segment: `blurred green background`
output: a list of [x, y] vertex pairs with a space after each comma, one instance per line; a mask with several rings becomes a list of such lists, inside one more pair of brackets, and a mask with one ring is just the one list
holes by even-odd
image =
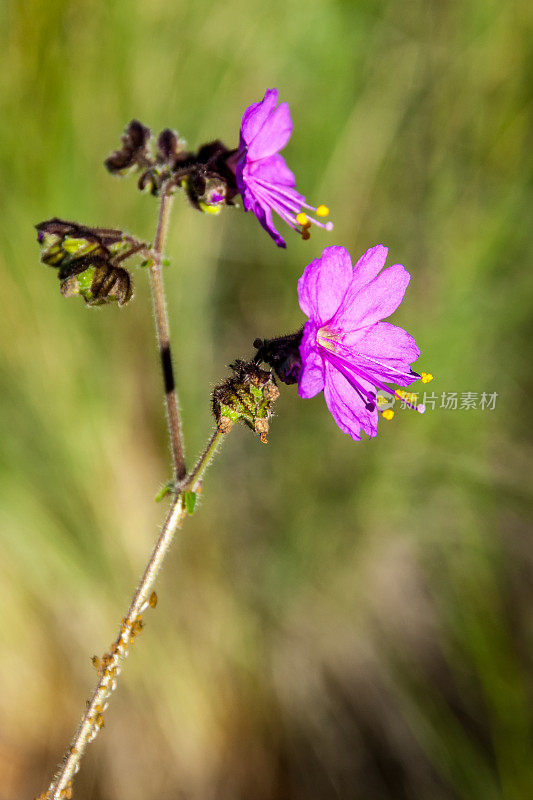
[[201, 509], [184, 527], [158, 582], [159, 603], [131, 654], [101, 734], [85, 756], [74, 796], [94, 800], [330, 800], [526, 800], [533, 797], [532, 705], [533, 560], [528, 513], [531, 496], [531, 429], [527, 400], [531, 390], [531, 214], [532, 5], [526, 1], [310, 0], [306, 3], [195, 0], [5, 0], [0, 6], [0, 547], [0, 798], [33, 797], [47, 786], [96, 677], [89, 658], [109, 647], [165, 512], [152, 498], [171, 474], [147, 274], [136, 271], [136, 299], [125, 308], [86, 309], [81, 300], [61, 298], [54, 271], [40, 264], [33, 224], [55, 215], [93, 225], [118, 226], [152, 240], [157, 201], [136, 191], [134, 179], [114, 180], [101, 166], [132, 116], [153, 128], [175, 127], [194, 147], [217, 136], [235, 146], [242, 111], [273, 85], [291, 105], [295, 133], [284, 153], [309, 201], [328, 204], [336, 228], [304, 242], [285, 228], [288, 250], [278, 250], [251, 214], [229, 209], [216, 219], [196, 213], [178, 196], [168, 246], [167, 289], [188, 457], [192, 462], [211, 430], [209, 392], [234, 357], [250, 355], [253, 338], [293, 331], [304, 321], [296, 301], [296, 280], [326, 244], [343, 243], [355, 257], [379, 241], [412, 272], [411, 287], [394, 321], [416, 335], [435, 392], [498, 392], [495, 410], [430, 410], [423, 416], [401, 410], [373, 439], [356, 444], [338, 430], [321, 397], [302, 402], [293, 387], [283, 387], [267, 448], [244, 428], [233, 431], [206, 479]]

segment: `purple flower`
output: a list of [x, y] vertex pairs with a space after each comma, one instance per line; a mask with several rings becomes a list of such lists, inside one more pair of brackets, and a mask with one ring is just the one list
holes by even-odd
[[272, 219], [272, 210], [307, 240], [311, 223], [331, 231], [333, 226], [331, 222], [323, 223], [307, 215], [304, 209], [314, 212], [319, 216], [326, 216], [329, 212], [326, 206], [320, 205], [316, 208], [307, 204], [304, 197], [296, 191], [294, 176], [279, 153], [289, 141], [292, 131], [292, 124], [288, 103], [284, 102], [277, 106], [278, 89], [267, 89], [263, 100], [248, 107], [243, 116], [241, 124], [239, 148], [231, 162], [236, 175], [237, 186], [242, 197], [245, 211], [251, 210], [279, 247], [286, 247], [285, 242], [276, 229]]
[[[336, 246], [326, 248], [319, 259], [312, 261], [306, 268], [298, 283], [299, 304], [309, 319], [304, 326], [300, 350], [302, 362], [298, 391], [302, 398], [311, 398], [323, 389], [327, 405], [339, 427], [355, 440], [361, 440], [361, 430], [370, 436], [377, 434], [378, 410], [377, 389], [406, 401], [407, 393], [390, 389], [386, 383], [408, 386], [421, 376], [411, 370], [410, 365], [421, 355], [414, 338], [401, 328], [381, 320], [391, 315], [401, 303], [411, 276], [399, 263], [382, 271], [389, 250], [381, 244], [367, 250], [352, 269], [351, 257], [345, 248]], [[422, 413], [425, 406], [406, 403]], [[394, 413], [390, 410], [383, 412], [389, 420]]]

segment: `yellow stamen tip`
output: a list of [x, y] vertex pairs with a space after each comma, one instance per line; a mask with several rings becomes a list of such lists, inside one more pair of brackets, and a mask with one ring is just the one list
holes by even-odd
[[423, 383], [428, 383], [434, 379], [434, 376], [430, 373], [422, 372], [421, 374], [421, 378]]
[[308, 219], [305, 213], [301, 212], [295, 217], [297, 221], [300, 225], [304, 226], [308, 224]]
[[323, 204], [322, 204], [317, 207], [316, 212], [318, 216], [323, 217], [327, 216], [329, 213], [329, 208]]
[[389, 420], [389, 421], [393, 419], [394, 415], [394, 411], [391, 409], [387, 409], [382, 412], [383, 419]]

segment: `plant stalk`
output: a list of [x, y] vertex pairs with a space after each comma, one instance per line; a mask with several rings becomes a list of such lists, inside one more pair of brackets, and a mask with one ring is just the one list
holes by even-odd
[[198, 491], [204, 473], [218, 445], [225, 434], [215, 430], [193, 470], [183, 481], [183, 488], [175, 495], [159, 536], [130, 605], [127, 615], [123, 618], [118, 636], [108, 652], [102, 658], [92, 659], [100, 675], [79, 725], [62, 763], [47, 791], [39, 796], [38, 800], [64, 800], [72, 796], [72, 781], [79, 768], [80, 761], [87, 747], [94, 739], [103, 725], [104, 721], [103, 715], [107, 707], [108, 700], [116, 687], [122, 661], [127, 657], [129, 645], [142, 629], [142, 614], [150, 604], [150, 596], [154, 582], [175, 535], [187, 514], [183, 500], [183, 491]]
[[150, 273], [153, 303], [158, 343], [164, 381], [165, 399], [175, 479], [177, 483], [182, 481], [186, 474], [182, 432], [171, 352], [168, 317], [165, 298], [161, 262], [162, 256], [167, 236], [171, 208], [174, 196], [163, 191], [161, 200], [157, 227], [153, 250], [153, 258], [150, 267]]

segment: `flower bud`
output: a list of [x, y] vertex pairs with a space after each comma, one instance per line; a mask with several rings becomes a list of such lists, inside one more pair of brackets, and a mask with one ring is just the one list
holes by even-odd
[[127, 126], [121, 138], [122, 146], [119, 150], [114, 151], [104, 162], [107, 170], [113, 174], [124, 175], [140, 167], [144, 167], [152, 163], [150, 148], [151, 131], [137, 120], [132, 120]]
[[247, 363], [239, 360], [230, 365], [235, 375], [219, 386], [215, 387], [212, 397], [212, 408], [219, 430], [225, 433], [229, 431], [234, 421], [241, 421], [258, 434], [262, 442], [266, 443], [273, 403], [279, 396], [279, 391], [275, 383], [271, 372], [263, 370], [254, 362]]
[[81, 295], [89, 306], [100, 305], [115, 301], [121, 306], [133, 297], [132, 280], [129, 272], [117, 263], [121, 257], [127, 257], [128, 248], [132, 249], [132, 239], [119, 230], [88, 227], [75, 223], [55, 218], [37, 225], [38, 239], [41, 246], [41, 261], [57, 269], [63, 295], [67, 297]]
[[254, 341], [253, 346], [258, 350], [254, 359], [256, 363], [264, 362], [270, 365], [274, 370], [282, 382], [288, 385], [298, 383], [302, 365], [300, 350], [300, 344], [302, 339], [303, 329], [295, 333], [269, 340], [264, 340], [259, 338]]
[[104, 305], [116, 301], [120, 307], [128, 302], [133, 296], [133, 289], [131, 276], [127, 270], [121, 267], [116, 267], [99, 257], [94, 257], [92, 265], [82, 272], [70, 275], [63, 279], [60, 286], [61, 293], [66, 297], [81, 295], [89, 306], [95, 306]]
[[109, 258], [117, 256], [126, 251], [131, 245], [131, 239], [118, 229], [91, 228], [77, 223], [62, 220], [57, 217], [35, 225], [38, 232], [38, 241], [41, 247], [41, 262], [54, 267], [61, 268], [90, 255], [99, 255]]
[[166, 128], [159, 134], [157, 142], [157, 153], [156, 160], [158, 164], [173, 167], [177, 161], [184, 158], [186, 154], [186, 143], [184, 139], [179, 137], [176, 131]]
[[215, 214], [219, 214], [226, 200], [227, 189], [226, 184], [222, 178], [216, 175], [206, 173], [205, 168], [201, 166], [195, 166], [191, 171], [188, 177], [182, 181], [182, 186], [185, 188], [188, 198], [193, 206], [204, 213]]

